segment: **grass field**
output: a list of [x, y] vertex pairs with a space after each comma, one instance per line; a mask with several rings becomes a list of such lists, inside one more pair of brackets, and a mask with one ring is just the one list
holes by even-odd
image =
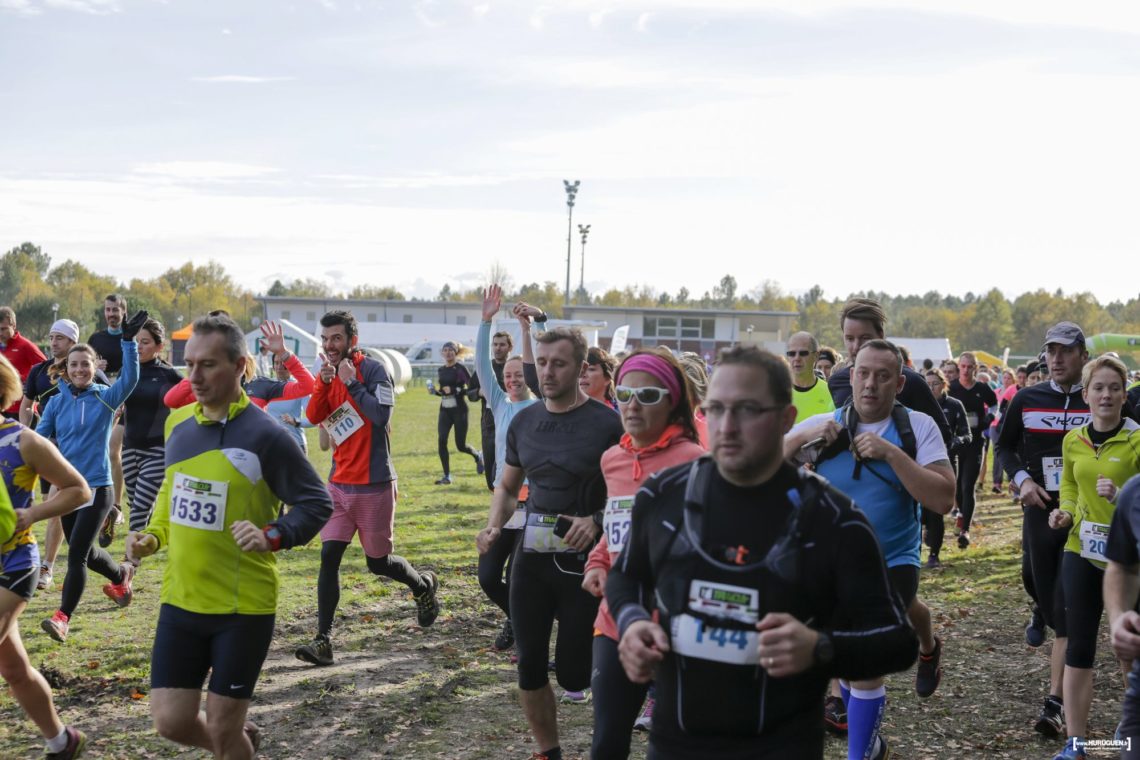
[[[360, 550], [349, 550], [342, 571], [342, 596], [335, 635], [336, 665], [318, 669], [295, 660], [292, 650], [314, 634], [319, 542], [280, 555], [282, 585], [276, 635], [250, 711], [266, 732], [261, 758], [527, 758], [533, 750], [519, 705], [509, 658], [488, 648], [503, 619], [478, 589], [473, 537], [485, 521], [489, 494], [467, 455], [452, 454], [453, 486], [433, 486], [441, 470], [435, 448], [435, 401], [418, 388], [399, 398], [392, 437], [400, 483], [395, 552], [441, 575], [443, 611], [435, 626], [423, 632], [415, 623], [413, 602], [402, 585], [379, 581], [366, 571]], [[899, 758], [963, 757], [980, 752], [1003, 758], [1050, 758], [1059, 746], [1037, 738], [1031, 726], [1047, 685], [1049, 644], [1036, 651], [1026, 647], [1022, 633], [1029, 611], [1020, 580], [1020, 510], [1004, 497], [986, 497], [979, 505], [974, 547], [964, 553], [947, 546], [943, 571], [924, 573], [920, 592], [934, 611], [936, 630], [945, 638], [944, 681], [934, 697], [920, 702], [913, 693], [913, 671], [890, 677], [884, 730]], [[20, 629], [32, 660], [56, 686], [56, 703], [66, 721], [82, 727], [90, 736], [88, 758], [202, 757], [205, 753], [180, 751], [151, 730], [147, 697], [150, 647], [157, 615], [162, 556], [146, 561], [136, 582], [135, 603], [121, 611], [101, 594], [102, 577], [92, 576], [65, 646], [56, 644], [40, 631], [38, 623], [59, 605], [58, 588], [38, 594], [22, 617]], [[1111, 738], [1119, 713], [1120, 680], [1105, 638], [1101, 637], [1089, 738]], [[40, 757], [43, 744], [14, 702], [5, 695], [0, 730], [0, 758]], [[588, 758], [591, 707], [559, 706], [565, 756]], [[845, 741], [828, 739], [827, 758], [846, 758]], [[329, 459], [311, 446], [317, 470], [327, 473]], [[634, 739], [634, 758], [644, 757], [644, 736]], [[478, 447], [477, 412], [472, 411], [472, 444]], [[121, 554], [121, 536], [111, 549]]]

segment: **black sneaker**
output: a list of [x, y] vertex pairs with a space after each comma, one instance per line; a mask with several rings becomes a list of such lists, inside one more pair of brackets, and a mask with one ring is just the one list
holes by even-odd
[[483, 457], [480, 455], [475, 457], [476, 461], [476, 467], [478, 475], [483, 475], [485, 471], [485, 467]]
[[847, 711], [842, 698], [833, 695], [829, 695], [825, 698], [824, 711], [824, 717], [825, 727], [832, 733], [838, 736], [843, 736], [847, 734], [848, 730], [848, 722]]
[[964, 550], [970, 545], [970, 539], [969, 535], [967, 531], [963, 531], [958, 535], [957, 540], [958, 545], [959, 549]]
[[1035, 648], [1039, 647], [1045, 642], [1045, 622], [1038, 606], [1034, 606], [1030, 622], [1025, 629], [1025, 637], [1028, 646]]
[[420, 594], [414, 596], [417, 607], [417, 622], [422, 627], [427, 627], [433, 624], [439, 614], [440, 606], [437, 597], [437, 592], [440, 584], [436, 574], [431, 571], [421, 571], [421, 575], [428, 584], [428, 590]]
[[887, 740], [881, 734], [876, 737], [877, 743], [875, 749], [870, 756], [870, 760], [889, 760], [892, 756]]
[[940, 569], [942, 566], [938, 554], [934, 553], [930, 553], [924, 568], [931, 570]]
[[513, 628], [509, 617], [505, 622], [503, 627], [499, 634], [497, 635], [493, 646], [496, 651], [504, 651], [510, 649], [514, 643], [514, 637]]
[[435, 481], [435, 485], [450, 485], [452, 482], [450, 478], [446, 475]]
[[302, 645], [295, 650], [295, 655], [297, 659], [319, 666], [325, 666], [332, 665], [334, 661], [330, 638], [323, 634], [318, 634], [316, 638], [310, 643]]
[[920, 652], [916, 673], [915, 686], [917, 695], [921, 698], [928, 698], [936, 691], [942, 676], [942, 670], [940, 665], [942, 642], [940, 638], [935, 637], [935, 650], [927, 656]]
[[1064, 723], [1063, 704], [1061, 700], [1051, 695], [1045, 698], [1043, 706], [1035, 724], [1035, 730], [1039, 733], [1050, 738], [1057, 738], [1063, 736], [1062, 732]]
[[45, 758], [52, 760], [71, 760], [80, 756], [85, 748], [86, 742], [86, 737], [84, 733], [70, 726], [65, 727], [67, 735], [67, 744], [64, 749], [58, 752], [49, 752], [45, 753]]

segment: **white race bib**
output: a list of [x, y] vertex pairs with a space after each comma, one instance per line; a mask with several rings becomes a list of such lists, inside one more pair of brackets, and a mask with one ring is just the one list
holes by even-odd
[[634, 499], [633, 495], [623, 497], [615, 497], [608, 500], [605, 509], [603, 521], [604, 533], [607, 539], [609, 552], [613, 555], [620, 553], [624, 547], [630, 531], [632, 506]]
[[[759, 659], [758, 643], [759, 631], [716, 627], [693, 615], [682, 614], [671, 618], [672, 647], [675, 651], [686, 656], [740, 665], [755, 665]], [[730, 619], [737, 623], [752, 626], [759, 620], [759, 592], [755, 589], [693, 579], [690, 584], [688, 610], [706, 615]]]
[[441, 407], [446, 409], [457, 408], [457, 401], [456, 397], [452, 396], [444, 396], [441, 400]]
[[967, 412], [967, 419], [968, 425], [972, 430], [978, 428], [979, 422], [979, 418], [976, 412]]
[[503, 527], [503, 529], [518, 529], [523, 528], [526, 524], [526, 511], [524, 506], [519, 506], [511, 517]]
[[350, 437], [364, 429], [364, 423], [356, 409], [346, 400], [342, 405], [335, 409], [322, 424], [335, 444], [339, 446]]
[[1081, 548], [1080, 556], [1087, 559], [1103, 562], [1107, 561], [1105, 554], [1110, 525], [1086, 521], [1082, 521], [1079, 532]]
[[215, 531], [220, 531], [224, 529], [228, 483], [193, 478], [183, 473], [176, 473], [173, 478], [170, 512], [170, 522], [192, 528]]
[[560, 537], [554, 535], [553, 531], [557, 524], [558, 515], [535, 512], [528, 512], [525, 519], [525, 526], [523, 538], [523, 547], [526, 552], [552, 553], [577, 552], [571, 547]]
[[1050, 492], [1059, 492], [1063, 468], [1063, 457], [1042, 457], [1042, 472], [1046, 490]]

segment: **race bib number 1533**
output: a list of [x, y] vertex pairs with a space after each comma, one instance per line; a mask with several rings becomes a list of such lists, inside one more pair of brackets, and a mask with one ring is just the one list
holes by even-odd
[[223, 530], [225, 523], [226, 500], [228, 487], [228, 483], [193, 478], [183, 473], [175, 473], [173, 483], [170, 508], [170, 522], [188, 527], [205, 530], [219, 531]]

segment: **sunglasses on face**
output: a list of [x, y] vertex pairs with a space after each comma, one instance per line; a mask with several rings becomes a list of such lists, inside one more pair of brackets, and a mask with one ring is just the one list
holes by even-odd
[[790, 350], [785, 352], [787, 358], [805, 357], [810, 356], [813, 352], [806, 350]]
[[634, 397], [643, 406], [655, 405], [663, 400], [669, 393], [668, 389], [659, 387], [648, 386], [635, 388], [618, 384], [615, 389], [616, 398], [619, 404], [628, 404]]

